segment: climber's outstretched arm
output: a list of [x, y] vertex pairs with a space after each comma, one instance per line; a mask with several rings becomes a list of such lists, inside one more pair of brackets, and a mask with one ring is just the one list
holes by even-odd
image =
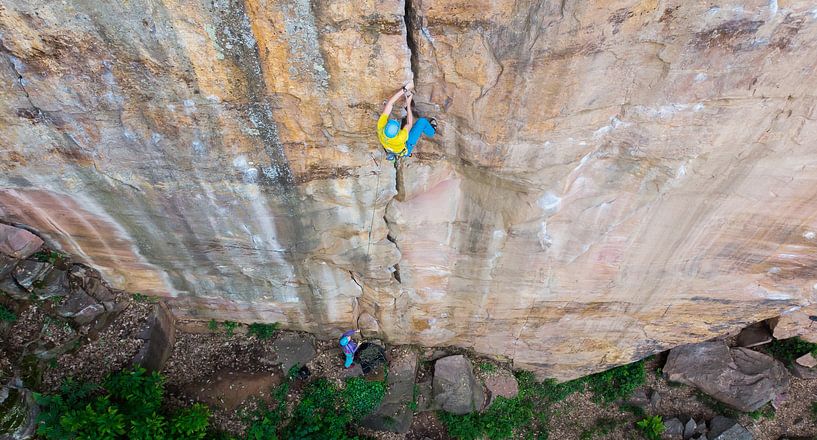
[[404, 94], [403, 90], [402, 89], [395, 93], [396, 94], [392, 97], [391, 97], [385, 106], [383, 112], [383, 114], [390, 114], [393, 108], [394, 103]]
[[413, 112], [412, 108], [413, 102], [413, 93], [409, 92], [406, 97], [407, 118], [407, 122], [405, 128], [406, 130], [410, 131], [413, 126], [414, 122]]

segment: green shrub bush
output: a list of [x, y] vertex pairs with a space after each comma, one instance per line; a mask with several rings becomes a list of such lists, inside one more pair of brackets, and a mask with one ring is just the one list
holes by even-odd
[[302, 397], [291, 413], [287, 412], [286, 399], [291, 386], [291, 378], [273, 390], [272, 406], [263, 405], [253, 416], [246, 437], [251, 440], [305, 439], [330, 439], [349, 440], [357, 438], [350, 434], [352, 424], [368, 415], [379, 406], [385, 393], [385, 384], [380, 381], [368, 381], [362, 378], [349, 378], [344, 389], [339, 389], [325, 378], [320, 378], [305, 386]]
[[594, 399], [600, 403], [610, 403], [628, 398], [636, 388], [640, 387], [645, 383], [646, 373], [643, 360], [626, 365], [624, 365], [580, 379], [586, 381], [590, 389], [594, 394]]
[[38, 419], [37, 435], [48, 440], [116, 440], [120, 439], [143, 440], [203, 440], [207, 434], [210, 413], [206, 406], [197, 404], [172, 414], [164, 413], [161, 406], [164, 394], [164, 379], [156, 372], [149, 374], [142, 368], [118, 372], [108, 377], [101, 386], [91, 383], [81, 383], [69, 379], [61, 387], [58, 393], [51, 395], [36, 394], [35, 398], [41, 409]]
[[0, 321], [9, 322], [14, 322], [18, 319], [17, 318], [16, 314], [10, 309], [2, 305], [0, 305]]
[[248, 330], [248, 334], [257, 336], [260, 340], [267, 340], [272, 338], [276, 333], [278, 331], [279, 325], [278, 323], [264, 324], [266, 323], [254, 323], [249, 325]]
[[660, 440], [663, 433], [666, 429], [661, 416], [656, 415], [647, 417], [637, 422], [636, 425], [640, 429], [647, 439], [652, 440]]
[[797, 358], [810, 352], [817, 357], [817, 344], [808, 342], [797, 337], [780, 340], [774, 340], [766, 346], [769, 354], [788, 365], [792, 365]]

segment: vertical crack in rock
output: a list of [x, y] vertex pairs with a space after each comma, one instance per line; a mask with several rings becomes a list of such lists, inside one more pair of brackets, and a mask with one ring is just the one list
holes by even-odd
[[33, 102], [30, 95], [25, 86], [23, 76], [20, 71], [17, 67], [14, 61], [14, 57], [6, 52], [6, 56], [13, 73], [17, 76], [17, 81], [20, 88], [30, 106], [35, 112], [34, 118], [33, 118], [35, 122], [41, 122], [45, 120], [46, 116], [44, 112], [37, 106]]
[[412, 0], [404, 0], [404, 13], [403, 17], [406, 34], [406, 45], [409, 52], [410, 60], [410, 66], [412, 73], [412, 80], [417, 77], [417, 75], [419, 64], [419, 53], [414, 39], [413, 30], [417, 24], [418, 16], [414, 13]]
[[[419, 62], [418, 57], [419, 55], [414, 38], [413, 30], [418, 18], [414, 11], [412, 0], [404, 0], [404, 12], [403, 19], [404, 23], [406, 48], [408, 52], [411, 72], [411, 80], [413, 81], [417, 76]], [[386, 213], [394, 199], [403, 200], [404, 187], [402, 176], [402, 167], [398, 163], [395, 167], [395, 177], [394, 186], [396, 193], [395, 197], [387, 203], [383, 219], [388, 229], [387, 239], [394, 244], [399, 253], [400, 246], [389, 222]], [[399, 261], [390, 268], [392, 277], [398, 284], [402, 284]]]

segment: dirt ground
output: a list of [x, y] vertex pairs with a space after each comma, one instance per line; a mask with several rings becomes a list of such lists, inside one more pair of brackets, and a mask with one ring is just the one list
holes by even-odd
[[[246, 430], [246, 416], [254, 412], [260, 402], [269, 401], [271, 389], [282, 380], [284, 373], [276, 363], [271, 340], [262, 340], [244, 333], [243, 326], [230, 336], [223, 329], [209, 330], [206, 323], [185, 323], [177, 333], [173, 353], [162, 372], [166, 376], [169, 405], [186, 406], [195, 401], [207, 402], [213, 410], [213, 425], [236, 435]], [[54, 306], [45, 301], [18, 307], [18, 321], [6, 327], [0, 350], [10, 353], [39, 346], [43, 351], [75, 339], [81, 346], [77, 351], [61, 354], [45, 363], [42, 373], [42, 390], [52, 390], [67, 377], [99, 381], [110, 373], [126, 367], [143, 343], [137, 336], [150, 315], [153, 303], [127, 299], [130, 305], [111, 324], [96, 334], [79, 334], [47, 317], [45, 311]], [[817, 435], [817, 425], [811, 413], [812, 402], [817, 399], [817, 380], [805, 380], [792, 377], [788, 393], [779, 400], [773, 416], [754, 419], [746, 414], [728, 413], [691, 387], [668, 383], [659, 373], [665, 356], [659, 355], [646, 362], [646, 383], [641, 389], [648, 397], [654, 391], [661, 395], [656, 407], [647, 406], [646, 413], [661, 415], [666, 420], [675, 416], [684, 421], [689, 418], [709, 420], [718, 414], [736, 417], [759, 440], [776, 440], [782, 437], [812, 437]], [[634, 426], [641, 417], [615, 406], [595, 404], [589, 392], [574, 394], [552, 406], [548, 429], [551, 439], [580, 439], [585, 432], [595, 431], [594, 439], [642, 439], [642, 435]], [[316, 357], [307, 364], [310, 378], [325, 377], [339, 385], [348, 377], [361, 374], [360, 369], [342, 369], [343, 356], [336, 341], [315, 341]], [[445, 440], [450, 439], [433, 411], [416, 414], [408, 434], [383, 433], [360, 429], [360, 435], [383, 440]], [[446, 354], [445, 349], [421, 349], [417, 383], [430, 382], [433, 372], [433, 360]], [[300, 397], [300, 386], [293, 386], [288, 396], [289, 405], [294, 405]], [[391, 358], [411, 347], [388, 347], [386, 357]], [[475, 368], [486, 360], [474, 359]], [[598, 429], [603, 422], [607, 430]]]

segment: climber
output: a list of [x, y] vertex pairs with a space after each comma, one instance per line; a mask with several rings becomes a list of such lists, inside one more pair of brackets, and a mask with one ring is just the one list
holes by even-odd
[[[385, 106], [383, 112], [380, 116], [377, 125], [377, 130], [379, 139], [387, 153], [387, 160], [394, 161], [398, 157], [411, 156], [414, 148], [422, 135], [433, 137], [436, 132], [436, 119], [418, 118], [415, 122], [412, 107], [413, 95], [412, 91], [413, 86], [409, 83], [391, 97]], [[402, 94], [405, 98], [406, 104], [406, 124], [401, 129], [401, 123], [393, 119], [389, 119], [393, 106], [399, 99]]]
[[339, 343], [345, 355], [345, 368], [349, 368], [353, 363], [354, 355], [357, 350], [358, 346], [356, 342], [351, 338], [356, 332], [356, 330], [350, 330], [344, 333], [343, 333], [339, 340]]

